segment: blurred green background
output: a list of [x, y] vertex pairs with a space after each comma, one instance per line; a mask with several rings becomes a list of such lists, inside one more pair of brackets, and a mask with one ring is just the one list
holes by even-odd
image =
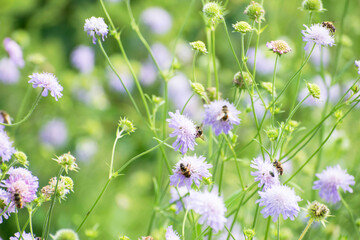
[[[112, 146], [119, 117], [125, 116], [132, 120], [137, 128], [136, 132], [120, 140], [116, 148], [115, 170], [127, 160], [157, 144], [155, 140], [133, 108], [125, 93], [116, 91], [109, 81], [108, 67], [98, 45], [93, 45], [90, 38], [83, 30], [84, 20], [92, 16], [105, 17], [99, 2], [87, 0], [0, 0], [0, 41], [9, 36], [19, 43], [23, 49], [26, 66], [20, 70], [21, 76], [17, 84], [0, 84], [0, 109], [5, 110], [15, 119], [26, 92], [31, 95], [23, 114], [28, 110], [40, 89], [31, 89], [27, 76], [34, 72], [48, 71], [55, 74], [64, 88], [63, 97], [57, 102], [51, 97], [44, 97], [36, 110], [28, 121], [16, 128], [7, 129], [17, 148], [27, 154], [30, 162], [30, 169], [39, 179], [41, 189], [59, 170], [52, 158], [69, 151], [77, 157], [80, 171], [69, 173], [75, 184], [75, 192], [68, 195], [68, 199], [56, 205], [51, 230], [52, 235], [60, 228], [71, 228], [75, 230], [92, 205], [107, 179]], [[96, 229], [99, 234], [93, 239], [116, 239], [120, 235], [126, 235], [133, 239], [145, 236], [154, 204], [153, 178], [157, 176], [160, 151], [154, 151], [131, 164], [121, 176], [112, 181], [100, 202], [80, 232], [81, 239], [90, 239], [85, 230]], [[299, 10], [302, 1], [264, 0], [264, 7], [266, 12], [264, 25], [268, 25], [260, 38], [260, 47], [265, 57], [273, 59], [264, 49], [266, 42], [278, 39], [285, 39], [293, 49], [291, 53], [281, 58], [276, 87], [281, 88], [300, 65], [303, 48], [301, 30], [307, 21], [306, 12]], [[162, 43], [170, 53], [189, 6], [190, 0], [133, 0], [131, 4], [136, 18], [149, 44]], [[356, 109], [339, 127], [332, 141], [325, 145], [321, 169], [338, 163], [359, 181], [358, 150], [360, 129], [357, 124], [360, 114]], [[346, 17], [343, 32], [341, 56], [338, 67], [339, 73], [345, 66], [349, 66], [340, 78], [339, 88], [344, 89], [358, 76], [353, 61], [360, 58], [359, 1], [351, 1]], [[106, 5], [115, 24], [122, 33], [122, 39], [125, 49], [139, 76], [142, 66], [148, 62], [148, 54], [130, 26], [125, 4], [120, 1], [106, 1]], [[197, 40], [206, 41], [204, 22], [201, 15], [202, 3], [196, 0], [179, 42], [185, 48], [177, 51], [178, 72], [182, 72], [189, 80], [192, 73], [191, 51], [186, 43]], [[341, 203], [330, 207], [332, 215], [326, 229], [318, 226], [311, 230], [305, 239], [355, 239], [354, 230], [347, 213]], [[221, 89], [224, 98], [232, 99], [233, 94], [232, 77], [238, 70], [226, 39], [223, 26], [218, 26], [216, 33], [216, 52], [218, 60]], [[164, 34], [155, 34], [140, 18], [143, 11], [152, 6], [162, 7], [171, 15], [172, 23], [170, 30]], [[79, 45], [90, 46], [95, 52], [95, 66], [92, 72], [82, 75], [71, 63], [71, 53]], [[248, 18], [242, 13], [250, 1], [229, 0], [225, 17], [236, 51], [240, 50], [240, 35], [231, 32], [231, 24]], [[312, 162], [290, 184], [302, 198], [301, 207], [306, 207], [306, 201], [310, 199], [314, 166]], [[242, 123], [238, 129], [238, 150], [255, 135], [256, 130], [251, 113], [247, 112], [248, 106], [245, 100], [240, 106]], [[336, 25], [340, 23], [345, 1], [326, 0], [323, 5], [328, 11], [314, 14], [314, 22], [334, 21]], [[320, 120], [321, 109], [321, 104], [303, 108], [293, 117], [301, 123], [301, 127], [308, 129]], [[65, 135], [59, 145], [44, 143], [41, 133], [48, 122], [54, 119], [62, 120], [64, 129], [54, 135]], [[180, 230], [183, 213], [176, 217], [177, 222], [168, 221], [177, 214], [166, 209], [157, 215], [153, 236], [162, 236], [167, 225], [174, 224], [175, 229]], [[250, 175], [249, 161], [259, 155], [259, 146], [255, 143], [239, 154], [246, 183], [251, 186], [253, 179]], [[301, 216], [294, 221], [282, 221], [282, 239], [296, 239], [306, 224]], [[239, 189], [233, 163], [229, 162], [225, 167], [224, 198]], [[103, 46], [124, 75], [127, 70], [114, 39], [109, 35]], [[250, 227], [253, 219], [255, 197], [240, 211], [239, 218], [242, 228]], [[295, 157], [292, 165], [294, 169], [310, 156], [319, 144], [317, 136], [311, 143]], [[346, 193], [345, 197], [352, 209], [355, 217], [360, 217], [358, 195], [360, 187], [356, 183], [353, 194]], [[14, 216], [0, 225], [0, 236], [7, 239], [17, 231]], [[281, 99], [284, 112], [276, 116], [279, 122], [285, 120], [293, 99], [293, 88]], [[33, 222], [35, 234], [40, 234], [48, 203], [35, 214]], [[157, 75], [155, 82], [144, 86], [145, 93], [161, 96], [163, 91], [161, 80]], [[197, 79], [205, 84], [207, 73], [207, 56], [198, 59]], [[319, 68], [312, 61], [303, 71], [302, 79], [312, 81], [319, 73]], [[331, 47], [326, 58], [329, 62], [325, 69], [326, 75], [333, 72], [336, 47]], [[266, 221], [261, 215], [258, 220], [258, 239], [262, 239]], [[207, 155], [206, 143], [200, 141], [195, 153]], [[271, 81], [271, 73], [259, 73], [256, 81]], [[168, 154], [173, 164], [179, 160], [179, 155], [168, 149]], [[34, 54], [40, 54], [46, 59], [39, 64], [33, 64]], [[26, 210], [20, 210], [20, 223], [27, 221]], [[201, 119], [195, 110], [189, 112], [199, 123]], [[135, 85], [132, 91], [137, 102], [141, 104]], [[325, 132], [329, 130], [336, 118], [327, 121]], [[175, 111], [177, 106], [176, 98], [168, 111]], [[167, 194], [162, 203], [166, 207], [171, 194]], [[7, 56], [5, 50], [0, 47], [0, 58]], [[295, 141], [306, 131], [301, 131], [294, 136]], [[187, 51], [189, 56], [180, 56]], [[172, 60], [164, 58], [165, 63]]]

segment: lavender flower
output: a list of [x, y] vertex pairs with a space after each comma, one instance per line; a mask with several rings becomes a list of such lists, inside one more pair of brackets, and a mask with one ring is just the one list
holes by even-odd
[[61, 92], [64, 88], [59, 84], [57, 79], [55, 75], [51, 73], [48, 73], [44, 72], [42, 73], [34, 73], [28, 77], [31, 79], [27, 82], [34, 84], [33, 85], [34, 88], [39, 87], [43, 88], [42, 96], [47, 96], [49, 91], [51, 92], [51, 96], [53, 96], [57, 102], [59, 97], [60, 98], [61, 98], [63, 94]]
[[80, 71], [81, 73], [86, 74], [92, 72], [95, 62], [95, 54], [94, 50], [90, 47], [82, 45], [81, 45], [77, 47], [76, 47], [74, 51], [71, 54], [71, 61], [74, 67]]
[[355, 63], [355, 64], [358, 69], [358, 74], [360, 74], [360, 60], [356, 60]]
[[21, 48], [16, 42], [9, 38], [5, 38], [3, 42], [5, 50], [8, 52], [10, 58], [15, 64], [21, 68], [23, 67], [25, 63], [23, 57], [22, 49]]
[[180, 238], [177, 232], [173, 230], [173, 227], [171, 226], [169, 226], [166, 231], [165, 238], [167, 240], [180, 240]]
[[148, 86], [154, 83], [157, 77], [157, 73], [156, 69], [153, 64], [153, 63], [148, 60], [141, 65], [140, 70], [140, 74], [139, 79], [143, 85]]
[[[119, 64], [116, 68], [117, 71], [127, 89], [131, 92], [134, 86], [134, 81], [132, 76], [130, 72], [121, 61], [118, 62], [122, 64]], [[116, 74], [115, 74], [111, 68], [106, 68], [106, 73], [107, 77], [109, 80], [109, 84], [110, 88], [118, 92], [125, 93], [126, 93], [125, 89]]]
[[15, 149], [12, 145], [13, 143], [10, 139], [5, 131], [1, 130], [0, 131], [0, 156], [3, 162], [4, 161], [8, 161], [10, 160], [13, 153], [15, 153]]
[[233, 128], [233, 124], [234, 124], [238, 125], [240, 122], [240, 118], [239, 120], [238, 116], [241, 112], [236, 109], [234, 105], [225, 100], [216, 100], [207, 105], [204, 105], [205, 109], [205, 118], [203, 123], [207, 125], [212, 125], [214, 131], [216, 135], [219, 135], [223, 131], [226, 135]]
[[199, 186], [201, 181], [203, 177], [210, 177], [211, 175], [208, 169], [212, 167], [212, 165], [205, 162], [205, 157], [201, 156], [197, 157], [196, 154], [193, 156], [185, 156], [177, 163], [175, 168], [173, 171], [174, 174], [170, 176], [170, 185], [176, 186], [178, 185], [180, 187], [185, 186], [190, 189], [193, 182], [194, 182], [196, 186]]
[[275, 185], [279, 185], [280, 184], [278, 172], [276, 168], [274, 167], [269, 158], [265, 158], [265, 161], [262, 160], [261, 157], [256, 157], [252, 162], [251, 167], [257, 169], [257, 171], [251, 173], [252, 176], [255, 176], [255, 181], [259, 181], [258, 187], [260, 187], [264, 186], [265, 191]]
[[188, 199], [186, 202], [186, 207], [193, 210], [197, 213], [201, 215], [199, 221], [200, 225], [205, 223], [209, 226], [216, 232], [223, 229], [226, 222], [227, 221], [225, 217], [226, 208], [223, 201], [222, 197], [218, 196], [218, 192], [215, 188], [212, 192], [201, 192], [191, 191]]
[[336, 164], [336, 166], [329, 166], [321, 173], [315, 175], [320, 179], [314, 182], [313, 189], [319, 189], [319, 193], [320, 197], [329, 202], [335, 203], [341, 200], [341, 198], [337, 189], [342, 188], [345, 192], [347, 191], [351, 193], [354, 192], [350, 186], [355, 184], [354, 177], [348, 174], [346, 170], [342, 170], [340, 166]]
[[302, 30], [303, 37], [303, 41], [307, 42], [307, 43], [304, 49], [308, 51], [309, 48], [313, 43], [320, 46], [333, 46], [335, 43], [334, 37], [328, 29], [320, 24], [314, 24], [310, 26], [310, 28], [305, 25], [303, 25], [306, 29], [307, 30]]
[[[266, 51], [262, 48], [261, 48], [257, 51], [256, 56], [256, 71], [261, 74], [263, 75], [272, 74], [274, 70], [275, 62], [275, 55], [270, 52], [271, 51]], [[247, 55], [248, 57], [248, 62], [251, 67], [255, 66], [254, 65], [255, 59], [255, 48], [250, 48]], [[281, 65], [277, 66], [280, 67]]]
[[280, 214], [282, 214], [284, 219], [290, 218], [292, 221], [296, 217], [300, 210], [297, 202], [302, 200], [301, 198], [295, 194], [294, 190], [287, 186], [279, 185], [275, 185], [263, 192], [259, 192], [260, 199], [256, 201], [261, 206], [265, 206], [261, 212], [266, 219], [269, 215], [273, 217], [273, 221], [276, 222]]
[[4, 209], [6, 209], [7, 205], [10, 203], [11, 199], [9, 198], [9, 194], [4, 190], [0, 188], [0, 214], [2, 214], [2, 216], [0, 218], [0, 225], [3, 221], [3, 217], [7, 220], [10, 215], [10, 213], [15, 212], [15, 205], [11, 205], [6, 211], [7, 212], [3, 213]]
[[[182, 198], [183, 202], [185, 202], [187, 198], [188, 197], [183, 197], [189, 192], [188, 188], [184, 187], [180, 187], [179, 186], [178, 191], [174, 188], [172, 188], [170, 189], [171, 197], [170, 203], [175, 203], [176, 205], [177, 210], [176, 213], [178, 214], [183, 208], [182, 202], [180, 201], [180, 197]], [[180, 193], [180, 196], [179, 195]]]
[[46, 145], [49, 145], [58, 148], [62, 147], [67, 141], [68, 136], [68, 132], [66, 124], [63, 119], [57, 118], [55, 118], [46, 123], [42, 128], [40, 132], [40, 138], [42, 142]]
[[18, 167], [20, 168], [15, 168], [11, 167], [8, 172], [9, 177], [5, 180], [1, 181], [0, 187], [1, 186], [6, 188], [10, 199], [16, 204], [18, 208], [22, 208], [24, 206], [21, 204], [17, 204], [15, 199], [15, 195], [19, 195], [22, 203], [27, 203], [33, 201], [36, 197], [36, 193], [39, 186], [38, 179], [37, 177], [32, 175], [30, 171], [24, 168]]
[[2, 82], [6, 84], [13, 84], [19, 81], [20, 73], [15, 63], [11, 60], [7, 58], [2, 58], [0, 61], [0, 82]]
[[149, 27], [151, 31], [157, 34], [161, 35], [166, 33], [171, 29], [172, 25], [172, 18], [170, 14], [164, 9], [160, 7], [150, 7], [141, 13], [141, 19], [144, 24]]
[[174, 130], [170, 135], [170, 137], [177, 137], [176, 141], [173, 143], [173, 147], [174, 147], [176, 152], [181, 147], [180, 151], [181, 151], [182, 155], [186, 153], [188, 149], [193, 150], [194, 150], [194, 146], [198, 144], [195, 142], [196, 134], [196, 127], [192, 121], [188, 118], [185, 116], [180, 114], [179, 110], [177, 110], [175, 114], [171, 112], [169, 112], [169, 114], [171, 118], [166, 120], [169, 124], [169, 128], [174, 128]]
[[104, 38], [107, 36], [108, 32], [108, 27], [104, 21], [104, 19], [100, 17], [97, 18], [93, 16], [93, 17], [90, 18], [85, 20], [84, 31], [86, 31], [89, 36], [93, 37], [93, 44], [96, 44], [96, 35], [103, 38], [102, 39], [104, 42]]
[[20, 239], [20, 234], [18, 231], [17, 234], [16, 232], [14, 236], [16, 237], [10, 237], [10, 240], [21, 240], [19, 239], [26, 240], [31, 240], [33, 239], [30, 233], [23, 232], [21, 236], [21, 237]]

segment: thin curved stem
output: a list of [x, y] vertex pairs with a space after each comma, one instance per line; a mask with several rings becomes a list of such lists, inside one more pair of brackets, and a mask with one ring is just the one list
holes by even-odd
[[314, 218], [310, 218], [305, 228], [300, 236], [298, 240], [302, 240], [305, 235], [310, 228], [314, 220], [312, 219]]

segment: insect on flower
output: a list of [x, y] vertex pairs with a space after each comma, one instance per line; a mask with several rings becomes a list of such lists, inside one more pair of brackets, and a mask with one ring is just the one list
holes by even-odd
[[217, 120], [228, 121], [229, 119], [229, 110], [227, 106], [228, 105], [223, 105], [222, 108], [221, 113], [218, 117]]
[[14, 192], [14, 202], [17, 208], [22, 208], [23, 206], [23, 202], [20, 194], [16, 192], [15, 194]]
[[283, 168], [281, 162], [280, 162], [276, 160], [273, 162], [273, 165], [277, 170], [280, 176], [283, 175]]
[[7, 124], [11, 124], [11, 119], [10, 115], [6, 112], [1, 110], [0, 113], [0, 114], [3, 119], [3, 123]]
[[196, 138], [200, 138], [200, 139], [204, 140], [203, 131], [203, 124], [196, 126]]
[[323, 23], [322, 21], [322, 26], [327, 28], [332, 34], [336, 32], [336, 29], [333, 23], [333, 22], [328, 21], [324, 21]]
[[180, 163], [180, 168], [182, 176], [183, 175], [187, 178], [191, 177], [190, 164], [187, 164], [186, 166], [182, 163]]

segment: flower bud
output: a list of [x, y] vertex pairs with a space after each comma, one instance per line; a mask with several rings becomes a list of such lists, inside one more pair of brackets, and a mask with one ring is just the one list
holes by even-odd
[[269, 93], [272, 94], [272, 90], [273, 84], [270, 82], [261, 82], [261, 86]]
[[[214, 87], [209, 87], [211, 88], [207, 88], [206, 91], [207, 96], [210, 101], [212, 101], [216, 100], [216, 88]], [[219, 98], [221, 94], [222, 93], [219, 93]]]
[[200, 83], [191, 83], [191, 86], [194, 92], [198, 95], [203, 98], [205, 95], [206, 97], [206, 94], [204, 86]]
[[253, 84], [253, 81], [249, 73], [245, 72], [238, 72], [234, 75], [233, 84], [241, 89], [246, 89], [246, 86], [249, 87]]
[[220, 4], [216, 2], [209, 2], [205, 4], [203, 8], [203, 12], [205, 17], [210, 20], [214, 23], [218, 20], [222, 19], [222, 8]]
[[306, 82], [307, 86], [307, 87], [311, 95], [315, 98], [320, 99], [320, 88], [317, 84], [307, 83]]
[[244, 231], [243, 232], [247, 239], [252, 239], [255, 235], [255, 230], [253, 229], [244, 229]]
[[327, 206], [316, 201], [311, 202], [313, 203], [309, 203], [307, 210], [307, 217], [309, 217], [315, 221], [319, 221], [324, 225], [325, 225], [326, 219], [329, 216], [330, 212]]
[[264, 19], [265, 21], [264, 14], [265, 16], [265, 11], [262, 6], [262, 5], [256, 2], [252, 1], [246, 8], [244, 12], [244, 14], [248, 15], [249, 18], [256, 21], [257, 22], [262, 22]]
[[322, 0], [304, 0], [302, 3], [302, 8], [303, 10], [312, 11], [320, 12], [326, 10], [324, 9], [323, 8]]
[[201, 54], [205, 54], [208, 53], [206, 47], [205, 43], [201, 41], [194, 41], [196, 42], [191, 42], [190, 44], [193, 49], [193, 50], [203, 53]]
[[29, 163], [27, 160], [27, 157], [25, 153], [20, 151], [18, 151], [14, 153], [14, 156], [19, 163], [25, 167], [27, 167]]
[[135, 131], [135, 129], [136, 129], [131, 121], [126, 118], [120, 118], [118, 125], [121, 129], [129, 134]]
[[52, 238], [55, 240], [79, 240], [79, 238], [76, 232], [71, 229], [61, 229], [56, 232], [56, 233]]
[[69, 153], [71, 152], [69, 152], [62, 155], [61, 156], [54, 159], [53, 160], [58, 162], [58, 164], [64, 168], [67, 174], [68, 172], [68, 170], [73, 171], [77, 171], [78, 169], [78, 167], [76, 163], [75, 164], [76, 158]]
[[270, 140], [271, 141], [275, 141], [277, 139], [278, 135], [279, 134], [278, 129], [274, 128], [271, 128], [267, 130], [266, 133], [268, 137]]
[[155, 104], [160, 105], [160, 104], [164, 103], [164, 99], [155, 95], [152, 95], [152, 100]]
[[244, 21], [239, 21], [241, 22], [236, 22], [236, 23], [232, 25], [235, 31], [238, 32], [245, 34], [246, 33], [251, 31], [252, 29], [251, 25], [248, 23]]
[[359, 86], [358, 85], [354, 85], [351, 90], [352, 90], [353, 94], [355, 94], [359, 92]]
[[300, 123], [294, 120], [290, 120], [288, 124], [285, 128], [285, 130], [291, 133], [300, 125]]

